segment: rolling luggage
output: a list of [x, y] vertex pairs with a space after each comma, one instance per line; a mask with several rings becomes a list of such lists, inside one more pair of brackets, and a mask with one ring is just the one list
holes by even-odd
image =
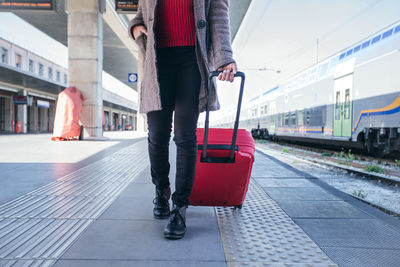
[[[254, 152], [255, 148], [254, 141], [250, 133], [243, 129], [238, 129], [240, 112], [243, 92], [245, 75], [241, 72], [237, 72], [236, 77], [241, 77], [241, 83], [235, 123], [234, 129], [218, 129], [220, 128], [209, 129], [209, 111], [207, 106], [205, 128], [197, 128], [197, 144], [198, 146], [197, 159], [193, 189], [189, 199], [190, 205], [197, 206], [233, 206], [236, 208], [241, 208], [246, 195], [254, 159]], [[211, 86], [212, 78], [216, 76], [221, 72], [215, 72], [210, 73], [209, 80], [209, 86]]]

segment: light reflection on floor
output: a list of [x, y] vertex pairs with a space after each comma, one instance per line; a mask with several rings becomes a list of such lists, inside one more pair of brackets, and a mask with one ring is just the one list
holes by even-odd
[[51, 134], [45, 134], [9, 135], [0, 136], [0, 163], [76, 163], [83, 160], [124, 140], [142, 138], [146, 136], [147, 133], [130, 131], [122, 132], [104, 132], [105, 141], [51, 141]]

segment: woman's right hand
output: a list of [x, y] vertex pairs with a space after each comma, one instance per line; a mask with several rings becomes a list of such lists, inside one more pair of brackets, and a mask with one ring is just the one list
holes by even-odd
[[136, 26], [132, 29], [132, 33], [134, 37], [134, 39], [137, 39], [140, 35], [145, 34], [147, 37], [147, 29], [142, 25], [138, 25]]

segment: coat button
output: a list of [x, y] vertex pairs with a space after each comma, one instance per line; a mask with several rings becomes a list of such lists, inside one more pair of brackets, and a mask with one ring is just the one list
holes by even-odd
[[204, 28], [205, 26], [206, 28], [206, 21], [202, 19], [197, 22], [197, 27], [200, 29]]

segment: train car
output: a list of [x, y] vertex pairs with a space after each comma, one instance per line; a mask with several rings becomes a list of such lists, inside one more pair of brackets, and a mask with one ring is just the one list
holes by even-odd
[[400, 152], [400, 77], [399, 73], [400, 65], [400, 24], [397, 23], [373, 35], [319, 63], [301, 72], [283, 84], [268, 90], [244, 105], [250, 113], [240, 126], [251, 130], [255, 138], [289, 139], [308, 142], [330, 144], [335, 146], [364, 148], [367, 152], [382, 156], [394, 152]]

